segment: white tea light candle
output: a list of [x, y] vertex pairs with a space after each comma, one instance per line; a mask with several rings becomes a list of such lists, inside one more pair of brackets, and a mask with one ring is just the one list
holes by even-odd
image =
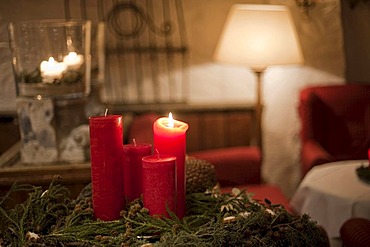
[[62, 77], [63, 72], [67, 69], [67, 67], [63, 62], [59, 62], [55, 61], [53, 57], [50, 57], [48, 61], [42, 61], [40, 65], [40, 69], [42, 78], [43, 78], [43, 82], [48, 83], [54, 83], [52, 82], [56, 79], [61, 79]]
[[84, 61], [84, 59], [83, 55], [78, 54], [75, 52], [69, 52], [69, 54], [63, 58], [63, 63], [70, 69], [76, 70], [80, 68]]

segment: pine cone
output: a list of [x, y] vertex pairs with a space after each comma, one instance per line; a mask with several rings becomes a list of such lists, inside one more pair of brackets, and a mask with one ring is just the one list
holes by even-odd
[[200, 193], [204, 192], [208, 189], [212, 189], [216, 185], [217, 181], [214, 166], [210, 162], [203, 160], [192, 158], [186, 158], [186, 194], [195, 193]]

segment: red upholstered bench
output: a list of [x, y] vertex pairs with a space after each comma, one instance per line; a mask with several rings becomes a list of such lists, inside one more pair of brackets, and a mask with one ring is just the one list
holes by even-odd
[[280, 186], [269, 184], [260, 184], [256, 185], [247, 185], [245, 186], [248, 192], [250, 192], [254, 194], [253, 198], [256, 200], [265, 201], [263, 200], [268, 199], [273, 204], [280, 204], [285, 207], [287, 211], [292, 213], [292, 210], [290, 206], [289, 201], [285, 195], [284, 195], [279, 187]]
[[214, 165], [217, 179], [221, 187], [221, 192], [231, 192], [232, 188], [239, 188], [253, 194], [254, 199], [263, 202], [267, 199], [273, 204], [282, 204], [288, 212], [292, 212], [289, 203], [289, 201], [277, 185], [267, 184], [261, 183], [261, 153], [259, 147], [249, 146], [243, 146], [241, 147], [232, 147], [208, 150], [189, 153], [190, 156], [208, 161]]
[[208, 160], [207, 161], [214, 165], [216, 172], [216, 176], [218, 181], [222, 187], [231, 186], [241, 185], [246, 184], [257, 184], [261, 183], [261, 153], [258, 147], [250, 146], [241, 146], [237, 147], [231, 147], [215, 149], [193, 152], [189, 153], [189, 155], [198, 159]]

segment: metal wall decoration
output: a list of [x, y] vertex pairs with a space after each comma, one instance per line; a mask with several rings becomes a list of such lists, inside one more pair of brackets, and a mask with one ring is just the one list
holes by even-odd
[[309, 17], [309, 13], [310, 9], [315, 7], [317, 0], [296, 0], [296, 3], [297, 5], [300, 9], [303, 14], [304, 18], [308, 19]]
[[64, 0], [66, 18], [78, 18], [89, 19], [97, 22], [102, 20], [105, 24], [105, 77], [102, 95], [102, 100], [107, 103], [114, 104], [142, 104], [183, 103], [187, 100], [188, 82], [187, 70], [188, 62], [188, 53], [186, 29], [183, 13], [182, 0], [142, 0], [120, 1], [98, 0], [86, 1]]

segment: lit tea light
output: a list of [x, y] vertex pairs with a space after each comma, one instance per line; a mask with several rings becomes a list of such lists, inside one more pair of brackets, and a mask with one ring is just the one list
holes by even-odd
[[84, 59], [83, 55], [79, 54], [78, 54], [75, 52], [69, 52], [69, 54], [63, 58], [63, 61], [66, 66], [70, 69], [72, 69], [76, 70], [80, 68], [84, 61]]
[[53, 57], [50, 57], [48, 61], [42, 61], [40, 65], [41, 76], [43, 77], [43, 82], [48, 83], [53, 83], [55, 79], [61, 79], [62, 77], [63, 72], [67, 69], [67, 67], [63, 62], [59, 62], [55, 61]]

